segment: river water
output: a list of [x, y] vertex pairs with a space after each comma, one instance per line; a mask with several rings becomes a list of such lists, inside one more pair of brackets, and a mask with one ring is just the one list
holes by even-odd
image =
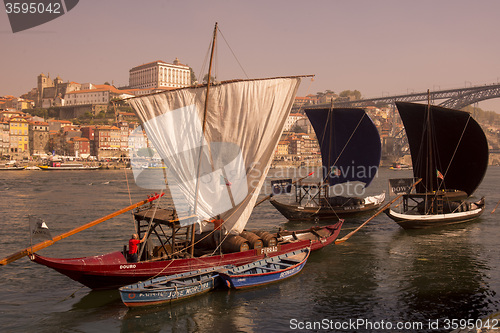
[[[24, 258], [1, 268], [0, 309], [1, 332], [279, 332], [298, 331], [371, 332], [450, 332], [460, 320], [474, 320], [498, 313], [500, 304], [500, 248], [497, 244], [500, 236], [500, 207], [495, 214], [489, 214], [500, 199], [500, 167], [490, 167], [482, 184], [476, 192], [477, 197], [486, 196], [487, 211], [475, 222], [427, 231], [404, 231], [382, 213], [345, 243], [329, 246], [312, 254], [304, 269], [299, 275], [279, 283], [246, 291], [215, 291], [186, 301], [147, 310], [129, 310], [122, 304], [117, 291], [93, 291], [54, 271]], [[103, 170], [99, 171], [12, 171], [0, 173], [1, 258], [29, 246], [28, 213], [46, 220], [53, 237], [143, 199], [151, 192], [134, 186], [131, 170]], [[122, 249], [133, 232], [132, 216], [125, 214], [59, 242], [41, 251], [41, 255], [57, 257], [76, 257], [100, 254]], [[248, 226], [270, 230], [278, 228], [300, 229], [310, 227], [314, 222], [288, 222], [266, 201], [254, 210]], [[375, 194], [387, 189], [387, 179], [411, 176], [411, 172], [382, 169], [366, 193]], [[346, 220], [341, 237], [364, 221], [369, 215]], [[284, 171], [272, 169], [271, 176], [281, 176]]]

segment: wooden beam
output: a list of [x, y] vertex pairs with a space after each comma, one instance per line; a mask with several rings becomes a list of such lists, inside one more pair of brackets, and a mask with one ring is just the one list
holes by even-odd
[[29, 247], [15, 253], [0, 260], [0, 265], [6, 265], [23, 257], [50, 246], [56, 242], [80, 232], [103, 222], [117, 216], [150, 202], [154, 201], [164, 195], [164, 193], [160, 193], [153, 196], [122, 209], [103, 217], [88, 223], [84, 225], [52, 238], [52, 240], [48, 240]]

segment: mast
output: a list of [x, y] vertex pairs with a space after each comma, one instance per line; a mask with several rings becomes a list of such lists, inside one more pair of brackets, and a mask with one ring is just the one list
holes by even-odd
[[433, 153], [432, 140], [431, 123], [430, 112], [431, 114], [430, 99], [430, 93], [428, 89], [428, 96], [427, 115], [426, 120], [427, 126], [426, 124], [427, 129], [426, 133], [427, 139], [427, 163], [426, 163], [428, 179], [428, 184], [426, 184], [428, 191], [432, 192], [434, 190], [433, 185]]
[[216, 36], [218, 27], [218, 23], [216, 21], [214, 29], [212, 45], [211, 52], [209, 67], [207, 83], [207, 87], [206, 98], [204, 108], [204, 112], [202, 128], [203, 134], [205, 133], [206, 121], [206, 120], [208, 105], [209, 90], [211, 81], [211, 76], [213, 61], [214, 52], [216, 40]]
[[[211, 76], [216, 38], [218, 26], [217, 21], [214, 28], [210, 59], [208, 74], [206, 95], [204, 107], [203, 119], [202, 126], [202, 135], [199, 141], [203, 141], [205, 134], [207, 113], [208, 111], [208, 105], [209, 95], [211, 80]], [[202, 145], [200, 145], [200, 150], [198, 162], [196, 182], [194, 207], [193, 209], [195, 215], [196, 213], [198, 204], [199, 186], [199, 177], [200, 173], [202, 152], [203, 152]], [[190, 251], [192, 257], [194, 254], [195, 230], [195, 224], [193, 224], [191, 228], [191, 247]]]
[[[426, 124], [427, 132], [426, 130], [427, 144], [427, 150], [426, 167], [427, 179], [425, 199], [425, 209], [426, 213], [430, 208], [430, 213], [435, 213], [434, 202], [432, 193], [434, 190], [434, 178], [435, 173], [434, 168], [432, 140], [431, 121], [431, 115], [430, 96], [430, 92], [428, 89], [428, 99], [426, 120]], [[429, 203], [429, 193], [430, 193], [432, 199]]]

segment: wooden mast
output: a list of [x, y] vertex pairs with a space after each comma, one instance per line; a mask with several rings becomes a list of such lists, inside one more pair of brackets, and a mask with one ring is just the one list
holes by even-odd
[[426, 180], [424, 186], [425, 186], [424, 207], [426, 214], [430, 209], [433, 214], [433, 200], [430, 200], [429, 196], [432, 195], [433, 190], [432, 169], [432, 143], [431, 130], [430, 111], [431, 113], [430, 104], [430, 93], [428, 89], [427, 107], [426, 117], [425, 136], [426, 149], [425, 164], [425, 170]]
[[[208, 75], [207, 82], [207, 86], [203, 117], [202, 130], [202, 135], [201, 139], [202, 141], [205, 134], [206, 125], [206, 121], [208, 109], [209, 94], [211, 81], [211, 76], [216, 38], [218, 26], [217, 21], [214, 28], [210, 59]], [[198, 163], [196, 183], [195, 194], [194, 210], [194, 214], [196, 214], [198, 203], [199, 181], [199, 177], [201, 164], [202, 148], [200, 144], [200, 151]], [[191, 256], [194, 256], [195, 229], [195, 224], [193, 224], [191, 228], [191, 248], [190, 250]]]
[[427, 171], [428, 184], [426, 184], [427, 188], [427, 192], [434, 192], [433, 179], [433, 161], [432, 140], [431, 123], [431, 119], [430, 115], [431, 111], [430, 102], [430, 93], [428, 89], [428, 96], [427, 115], [426, 119], [427, 127], [426, 133], [427, 139], [427, 153], [428, 157], [426, 165]]

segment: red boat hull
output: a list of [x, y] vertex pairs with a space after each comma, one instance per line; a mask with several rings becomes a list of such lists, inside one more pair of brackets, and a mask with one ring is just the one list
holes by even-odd
[[313, 251], [333, 243], [340, 233], [343, 219], [334, 225], [313, 228], [305, 230], [295, 231], [295, 235], [301, 235], [298, 240], [277, 245], [277, 246], [232, 253], [202, 257], [133, 263], [129, 263], [121, 252], [114, 252], [102, 255], [80, 258], [49, 258], [40, 256], [35, 253], [31, 258], [33, 261], [51, 268], [94, 290], [111, 289], [149, 279], [153, 277], [176, 274], [208, 267], [228, 265], [228, 264], [241, 265], [262, 259], [268, 254], [277, 255], [301, 249], [310, 246]]

